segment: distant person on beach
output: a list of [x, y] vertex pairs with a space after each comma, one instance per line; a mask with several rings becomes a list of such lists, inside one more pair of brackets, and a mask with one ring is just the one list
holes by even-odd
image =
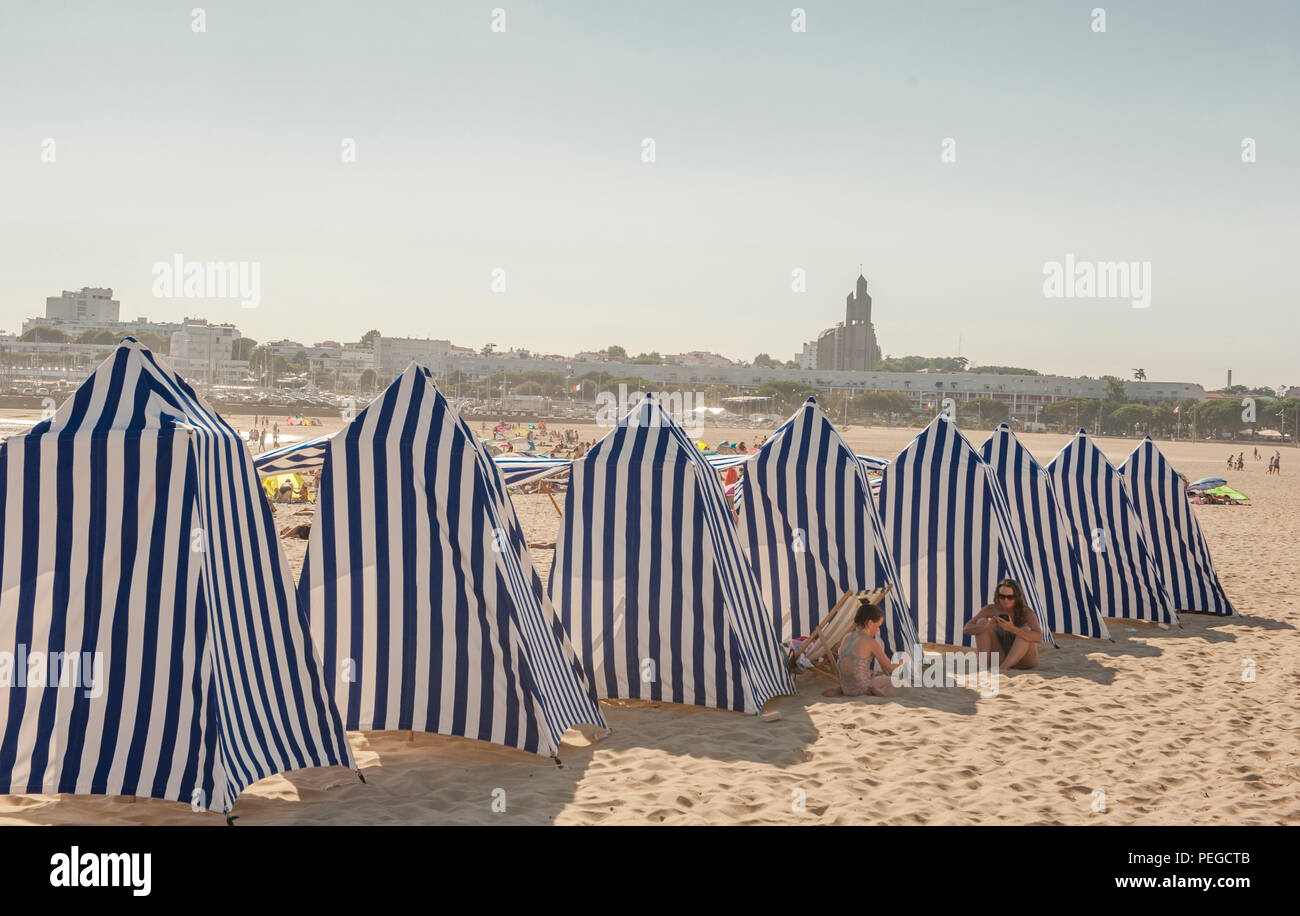
[[[874, 695], [885, 696], [891, 680], [889, 676], [899, 665], [890, 661], [877, 635], [883, 621], [883, 613], [879, 607], [863, 598], [855, 615], [853, 628], [842, 640], [838, 649], [840, 685], [823, 691], [825, 697]], [[885, 675], [873, 675], [870, 664], [873, 658], [880, 663]]]
[[995, 601], [978, 612], [964, 628], [963, 633], [975, 636], [977, 650], [1000, 656], [1000, 664], [1007, 668], [1035, 668], [1038, 662], [1038, 645], [1042, 639], [1042, 632], [1035, 614], [1025, 604], [1021, 587], [1013, 579], [1003, 579], [995, 589]]

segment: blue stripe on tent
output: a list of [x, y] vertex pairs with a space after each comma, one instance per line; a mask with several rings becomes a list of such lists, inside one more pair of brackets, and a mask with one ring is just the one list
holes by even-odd
[[1147, 546], [1175, 609], [1233, 616], [1235, 612], [1214, 569], [1208, 545], [1187, 495], [1185, 479], [1179, 475], [1148, 436], [1128, 457], [1119, 470], [1144, 530]]
[[[591, 681], [601, 697], [653, 698], [757, 713], [772, 696], [795, 692], [768, 613], [738, 542], [731, 513], [715, 471], [651, 395], [573, 466], [548, 589]], [[657, 574], [654, 555], [659, 554], [667, 575]]]
[[204, 809], [228, 811], [243, 787], [265, 776], [307, 766], [354, 763], [341, 723], [326, 694], [273, 523], [247, 450], [237, 434], [165, 365], [128, 337], [53, 416], [0, 445], [0, 651], [70, 654], [103, 659], [98, 699], [70, 686], [26, 684], [12, 688], [0, 706], [0, 792], [49, 792], [146, 796], [181, 801]]
[[1007, 576], [1021, 584], [1027, 603], [1036, 613], [1046, 642], [1052, 639], [1036, 581], [1011, 514], [993, 473], [948, 418], [939, 415], [886, 467], [880, 492], [880, 509], [886, 541], [895, 560], [920, 638], [925, 642], [955, 645], [973, 645], [973, 639], [961, 633], [966, 623], [991, 600], [997, 582]]
[[1170, 624], [1176, 622], [1175, 610], [1146, 544], [1146, 536], [1122, 477], [1082, 429], [1047, 466], [1054, 490], [1072, 532], [1085, 573], [1104, 616]]
[[1015, 436], [1007, 424], [1000, 424], [982, 447], [980, 455], [991, 468], [1007, 502], [1011, 517], [1018, 524], [1021, 543], [1038, 584], [1044, 612], [1051, 632], [1098, 638], [1108, 638], [1097, 600], [1092, 593], [1080, 559], [1072, 528], [1060, 509], [1047, 472]]
[[885, 624], [881, 638], [888, 652], [914, 652], [916, 637], [901, 581], [886, 544], [882, 525], [864, 466], [811, 397], [759, 450], [744, 472], [739, 533], [780, 640], [809, 635], [846, 591], [858, 592], [891, 584], [895, 587], [884, 599]]
[[581, 722], [605, 726], [596, 699], [544, 593], [500, 471], [434, 385], [429, 370], [413, 364], [331, 441], [323, 463], [321, 490], [299, 590], [334, 693], [352, 730], [418, 730], [474, 738], [554, 756], [566, 729]]

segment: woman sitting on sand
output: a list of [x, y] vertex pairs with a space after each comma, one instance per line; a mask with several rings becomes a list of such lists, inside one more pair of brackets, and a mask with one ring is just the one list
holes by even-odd
[[1022, 591], [1018, 583], [1011, 579], [1003, 579], [996, 588], [994, 604], [986, 606], [972, 618], [962, 631], [967, 635], [974, 635], [978, 651], [999, 655], [1000, 666], [1008, 668], [1035, 668], [1038, 662], [1038, 645], [1042, 639], [1042, 632], [1036, 617], [1025, 604]]
[[[853, 629], [844, 637], [838, 649], [840, 686], [827, 689], [822, 695], [827, 697], [848, 696], [885, 695], [890, 683], [889, 675], [902, 663], [891, 663], [877, 635], [883, 620], [883, 614], [880, 608], [864, 599], [856, 612]], [[870, 666], [873, 656], [881, 665], [886, 676], [873, 676]]]

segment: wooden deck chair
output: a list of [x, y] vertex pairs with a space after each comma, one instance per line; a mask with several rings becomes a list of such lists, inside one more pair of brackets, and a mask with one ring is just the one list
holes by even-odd
[[818, 625], [791, 658], [791, 672], [799, 674], [798, 659], [804, 655], [811, 664], [811, 671], [839, 682], [838, 658], [835, 650], [852, 626], [856, 611], [856, 603], [863, 598], [877, 605], [892, 588], [892, 583], [881, 588], [866, 592], [857, 593], [846, 591], [827, 615]]

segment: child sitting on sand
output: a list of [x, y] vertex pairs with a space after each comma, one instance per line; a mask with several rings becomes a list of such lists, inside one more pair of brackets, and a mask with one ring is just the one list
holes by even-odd
[[[863, 599], [854, 618], [854, 628], [844, 637], [838, 649], [840, 685], [823, 691], [824, 697], [869, 695], [885, 696], [890, 683], [889, 675], [902, 663], [891, 663], [877, 635], [883, 621], [883, 613], [880, 608]], [[879, 661], [885, 676], [873, 676], [870, 666], [872, 657]]]

